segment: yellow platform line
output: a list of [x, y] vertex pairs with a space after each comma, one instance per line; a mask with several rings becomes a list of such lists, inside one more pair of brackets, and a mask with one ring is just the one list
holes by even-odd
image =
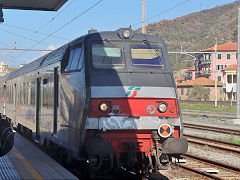
[[21, 154], [14, 146], [12, 150], [13, 152], [21, 161], [26, 168], [27, 170], [31, 175], [34, 179], [39, 180], [44, 180], [44, 179], [37, 171], [29, 162], [26, 158], [24, 158], [22, 154]]

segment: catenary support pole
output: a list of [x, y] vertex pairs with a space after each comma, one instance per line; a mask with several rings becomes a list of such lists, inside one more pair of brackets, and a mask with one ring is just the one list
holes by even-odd
[[236, 87], [237, 91], [237, 115], [236, 115], [238, 120], [239, 118], [240, 120], [240, 8], [238, 8], [238, 43], [237, 58], [237, 89]]
[[217, 59], [217, 52], [216, 54], [217, 50], [217, 39], [216, 37], [215, 51], [215, 64], [214, 62], [215, 66], [214, 69], [215, 67], [215, 107], [217, 107], [217, 63], [216, 65]]
[[146, 34], [144, 33], [146, 33], [145, 26], [145, 7], [146, 3], [145, 0], [142, 0], [142, 33]]

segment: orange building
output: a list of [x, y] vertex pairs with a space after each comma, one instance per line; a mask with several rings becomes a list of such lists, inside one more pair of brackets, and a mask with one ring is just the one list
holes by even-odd
[[[209, 99], [207, 100], [214, 101], [215, 99], [215, 81], [209, 79], [204, 77], [200, 77], [200, 78], [195, 79], [176, 84], [177, 86], [178, 96], [179, 96], [181, 100], [191, 100], [190, 98], [191, 92], [192, 94], [193, 87], [198, 85], [203, 87], [204, 88], [208, 88], [210, 89], [209, 94]], [[217, 82], [217, 94], [218, 100], [222, 100], [223, 99], [222, 82]]]

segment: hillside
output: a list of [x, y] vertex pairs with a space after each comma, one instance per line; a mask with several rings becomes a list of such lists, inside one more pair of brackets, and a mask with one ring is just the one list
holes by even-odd
[[[183, 50], [190, 51], [197, 51], [205, 49], [214, 46], [215, 42], [215, 38], [218, 37], [218, 44], [222, 44], [228, 42], [237, 42], [237, 19], [231, 21], [236, 18], [238, 13], [238, 9], [240, 2], [232, 3], [206, 10], [203, 10], [199, 12], [186, 15], [172, 20], [163, 20], [159, 22], [155, 23], [149, 24], [146, 28], [147, 33], [159, 36], [161, 36], [167, 45], [169, 51], [180, 51], [182, 46]], [[184, 59], [192, 59], [188, 57], [184, 57], [180, 55], [170, 55], [174, 71], [183, 68], [192, 66], [192, 62], [188, 61], [181, 61]], [[203, 40], [202, 39], [206, 37], [230, 21], [232, 22], [227, 25], [216, 33]]]

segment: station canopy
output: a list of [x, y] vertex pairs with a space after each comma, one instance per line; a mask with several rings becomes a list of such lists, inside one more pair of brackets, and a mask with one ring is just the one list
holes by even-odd
[[0, 0], [0, 5], [2, 5], [2, 8], [5, 9], [14, 9], [31, 10], [39, 10], [52, 11], [56, 11], [64, 5], [67, 1], [68, 0]]

